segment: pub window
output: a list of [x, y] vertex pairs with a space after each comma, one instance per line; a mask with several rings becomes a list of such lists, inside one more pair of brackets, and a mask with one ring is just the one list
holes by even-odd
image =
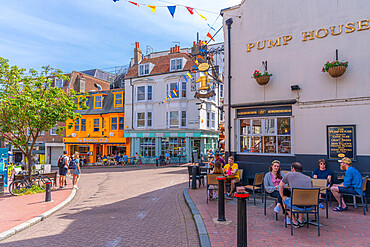
[[81, 131], [86, 131], [86, 119], [81, 119]]
[[94, 97], [94, 109], [102, 109], [102, 102], [103, 96], [101, 95], [97, 95], [95, 96]]
[[94, 119], [94, 132], [98, 132], [99, 130], [99, 119]]
[[75, 118], [75, 131], [79, 131], [80, 129], [80, 121], [78, 120], [81, 120], [77, 118], [76, 120]]
[[117, 130], [117, 117], [112, 117], [111, 122], [111, 130]]
[[119, 117], [119, 130], [123, 130], [124, 128], [124, 117]]
[[292, 147], [291, 138], [291, 117], [278, 117], [276, 118], [269, 118], [261, 119], [263, 118], [243, 119], [239, 120], [239, 128], [240, 126], [239, 138], [240, 152], [245, 153], [263, 153], [286, 154], [292, 154], [291, 145]]

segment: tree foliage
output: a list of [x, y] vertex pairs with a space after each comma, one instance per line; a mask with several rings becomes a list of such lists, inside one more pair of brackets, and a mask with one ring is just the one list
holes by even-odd
[[[27, 159], [29, 172], [31, 172], [32, 158], [32, 151], [37, 139], [42, 131], [47, 131], [56, 126], [58, 122], [66, 122], [67, 119], [74, 119], [82, 116], [75, 112], [78, 108], [76, 101], [76, 92], [72, 90], [65, 92], [61, 88], [53, 87], [52, 84], [55, 78], [69, 80], [67, 76], [63, 75], [61, 70], [54, 69], [49, 66], [43, 66], [41, 72], [31, 69], [26, 74], [26, 69], [10, 66], [7, 60], [0, 57], [0, 129], [1, 139], [13, 145], [21, 151]], [[80, 103], [83, 108], [84, 99], [82, 96]], [[62, 131], [62, 126], [58, 131]]]

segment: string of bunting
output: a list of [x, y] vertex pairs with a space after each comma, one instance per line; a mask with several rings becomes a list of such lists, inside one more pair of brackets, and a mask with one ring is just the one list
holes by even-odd
[[[198, 10], [192, 7], [190, 7], [178, 4], [172, 5], [171, 6], [165, 5], [150, 5], [143, 3], [136, 2], [127, 0], [123, 0], [121, 1], [125, 1], [138, 7], [143, 6], [149, 7], [153, 14], [155, 14], [157, 8], [167, 8], [172, 17], [173, 18], [174, 18], [177, 6], [178, 7], [185, 7], [191, 15], [194, 15], [194, 13], [198, 14], [203, 20], [207, 22], [207, 17], [199, 13]], [[211, 35], [209, 31], [206, 36], [207, 37], [211, 39], [213, 41], [215, 41], [212, 35]], [[208, 23], [206, 23], [210, 29], [215, 31], [215, 29]], [[113, 2], [117, 2], [120, 0], [113, 0]], [[207, 11], [211, 13], [213, 12]]]

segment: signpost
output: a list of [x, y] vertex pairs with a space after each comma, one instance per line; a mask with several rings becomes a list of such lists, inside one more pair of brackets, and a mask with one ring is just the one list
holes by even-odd
[[7, 187], [8, 179], [8, 149], [6, 148], [0, 148], [0, 175], [2, 175], [4, 179], [4, 187]]

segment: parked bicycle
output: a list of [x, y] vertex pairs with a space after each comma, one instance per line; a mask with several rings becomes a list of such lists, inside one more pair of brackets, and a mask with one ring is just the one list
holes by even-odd
[[47, 181], [48, 182], [52, 182], [50, 178], [46, 176], [44, 176], [37, 171], [36, 173], [28, 176], [26, 176], [22, 179], [18, 179], [13, 181], [9, 186], [9, 192], [13, 195], [15, 196], [20, 195], [26, 192], [26, 190], [32, 188], [33, 184], [35, 184], [37, 180], [38, 181], [38, 185], [41, 189], [45, 190]]

